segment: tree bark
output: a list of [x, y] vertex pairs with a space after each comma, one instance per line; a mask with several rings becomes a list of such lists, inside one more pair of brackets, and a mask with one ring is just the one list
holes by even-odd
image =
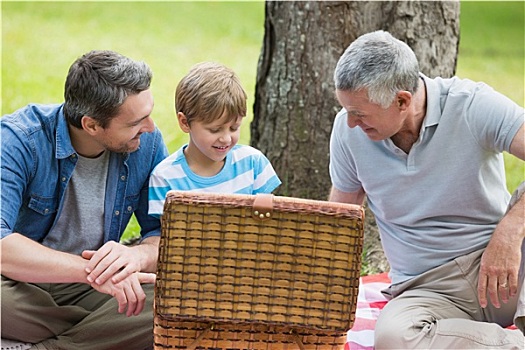
[[254, 109], [254, 118], [251, 125], [251, 144], [261, 149], [272, 162], [283, 183], [278, 192], [282, 194], [305, 198], [326, 198], [329, 186], [328, 169], [328, 145], [333, 119], [339, 108], [335, 99], [332, 78], [336, 60], [348, 42], [347, 37], [337, 34], [344, 30], [344, 24], [337, 20], [344, 13], [348, 13], [349, 4], [344, 3], [272, 1], [266, 3], [265, 36], [258, 68]]
[[[348, 45], [360, 35], [378, 29], [386, 30], [413, 48], [420, 62], [420, 70], [429, 77], [439, 76], [448, 77], [454, 75], [459, 41], [459, 2], [455, 1], [340, 1], [336, 2], [314, 1], [268, 1], [265, 5], [265, 35], [258, 66], [253, 119], [251, 126], [251, 144], [266, 154], [283, 182], [276, 192], [281, 195], [317, 199], [326, 199], [331, 185], [328, 169], [329, 163], [329, 140], [334, 118], [340, 108], [334, 96], [333, 74], [337, 61]], [[370, 273], [387, 270], [388, 266], [384, 258], [372, 214], [367, 210], [367, 222], [365, 230], [365, 250], [380, 258], [365, 260]]]

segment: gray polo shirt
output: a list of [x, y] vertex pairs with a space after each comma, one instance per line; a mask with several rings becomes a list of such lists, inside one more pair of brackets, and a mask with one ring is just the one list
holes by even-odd
[[391, 267], [390, 275], [394, 283], [399, 283], [462, 255], [472, 252], [486, 246], [497, 224], [504, 213], [510, 197], [506, 185], [502, 151], [509, 151], [511, 142], [525, 119], [523, 108], [485, 84], [457, 78], [445, 79], [439, 78], [431, 79], [422, 75], [427, 89], [427, 109], [418, 140], [408, 154], [395, 146], [391, 140], [371, 141], [359, 127], [351, 129], [346, 123], [347, 117], [344, 108], [336, 117], [332, 132], [330, 147], [330, 174], [334, 187], [343, 192], [356, 192], [362, 187], [366, 193], [368, 204], [376, 217], [384, 250]]

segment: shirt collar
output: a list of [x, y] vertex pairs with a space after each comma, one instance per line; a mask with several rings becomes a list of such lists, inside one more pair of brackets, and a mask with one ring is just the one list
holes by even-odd
[[70, 135], [69, 133], [68, 124], [65, 118], [63, 110], [63, 104], [59, 111], [58, 115], [58, 119], [56, 133], [56, 159], [63, 159], [75, 154], [76, 156], [76, 152], [71, 143]]
[[439, 123], [441, 116], [441, 111], [440, 96], [439, 89], [435, 81], [420, 73], [420, 77], [423, 79], [426, 89], [426, 112], [424, 121], [422, 126], [427, 127], [436, 125]]

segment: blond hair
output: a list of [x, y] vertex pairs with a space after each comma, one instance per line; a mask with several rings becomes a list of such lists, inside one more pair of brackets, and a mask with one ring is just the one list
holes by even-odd
[[235, 72], [224, 65], [212, 62], [203, 62], [192, 67], [186, 76], [184, 76], [177, 86], [175, 94], [175, 107], [177, 113], [181, 112], [186, 116], [189, 125], [193, 121], [197, 120], [204, 123], [210, 123], [227, 115], [230, 121], [246, 115], [246, 102], [247, 96]]

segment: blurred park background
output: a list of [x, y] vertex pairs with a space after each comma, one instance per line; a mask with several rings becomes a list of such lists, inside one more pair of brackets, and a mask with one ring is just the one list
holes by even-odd
[[[196, 62], [215, 61], [225, 64], [237, 72], [248, 94], [248, 115], [243, 125], [240, 143], [249, 144], [249, 124], [251, 120], [258, 60], [264, 33], [264, 1], [237, 2], [233, 1], [201, 1], [125, 2], [83, 1], [59, 2], [1, 1], [2, 33], [1, 111], [3, 116], [29, 103], [61, 103], [63, 99], [63, 85], [69, 67], [76, 58], [91, 49], [111, 49], [135, 59], [147, 61], [154, 73], [152, 88], [155, 99], [154, 119], [162, 132], [171, 153], [187, 141], [186, 135], [177, 128], [174, 110], [174, 91], [178, 82]], [[524, 102], [525, 30], [524, 16], [525, 1], [461, 1], [460, 25], [461, 29], [457, 71], [458, 76], [485, 82], [523, 106]], [[506, 156], [507, 184], [511, 192], [525, 177], [525, 163]]]

